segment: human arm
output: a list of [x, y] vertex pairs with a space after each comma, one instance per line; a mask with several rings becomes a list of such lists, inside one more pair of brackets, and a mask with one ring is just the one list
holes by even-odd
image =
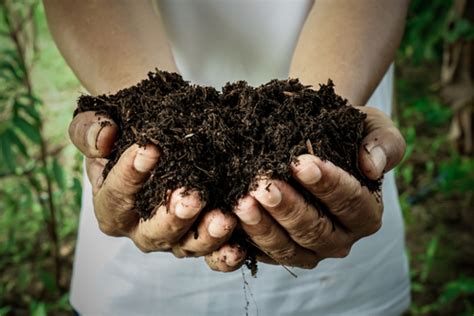
[[[126, 236], [132, 239], [138, 247], [144, 251], [171, 251], [177, 256], [192, 255], [203, 255], [215, 249], [229, 237], [237, 221], [233, 216], [214, 210], [206, 214], [198, 224], [199, 238], [195, 240], [193, 233], [188, 230], [196, 219], [205, 203], [194, 194], [184, 197], [177, 190], [171, 194], [169, 213], [164, 205], [158, 208], [154, 216], [149, 221], [141, 221], [133, 210], [134, 197], [159, 159], [159, 150], [151, 144], [142, 149], [135, 145], [125, 152], [104, 181], [101, 176], [104, 165], [103, 157], [107, 157], [111, 149], [117, 130], [116, 125], [106, 117], [97, 117], [94, 112], [87, 112], [76, 115], [69, 130], [72, 141], [86, 156], [86, 170], [93, 187], [94, 206], [100, 229], [106, 234], [114, 236]], [[111, 93], [136, 83], [146, 77], [147, 72], [155, 68], [171, 71], [177, 71], [160, 18], [154, 12], [151, 1], [103, 0], [98, 1], [44, 0], [49, 26], [56, 43], [67, 62], [89, 92], [93, 94]], [[98, 119], [111, 123], [104, 126]]]
[[[312, 268], [321, 260], [328, 257], [342, 257], [347, 255], [355, 241], [380, 229], [383, 206], [380, 199], [348, 174], [329, 162], [324, 162], [313, 156], [305, 155], [299, 159], [303, 163], [292, 167], [294, 177], [329, 208], [341, 224], [334, 227], [328, 217], [320, 217], [314, 207], [308, 207], [303, 198], [288, 184], [278, 181], [271, 181], [273, 190], [267, 191], [268, 182], [264, 180], [259, 189], [244, 198], [235, 210], [242, 222], [242, 226], [256, 245], [272, 257], [261, 260], [293, 266]], [[392, 62], [402, 34], [409, 1], [377, 0], [318, 0], [313, 5], [300, 36], [293, 58], [290, 76], [298, 78], [305, 84], [317, 86], [331, 78], [336, 86], [336, 92], [346, 98], [354, 105], [364, 105]], [[367, 108], [360, 109], [368, 114], [365, 140], [359, 155], [359, 166], [370, 179], [377, 179], [396, 165], [402, 158], [405, 145], [402, 137], [391, 121], [378, 110]], [[218, 259], [220, 255], [217, 250], [212, 256]], [[220, 261], [216, 259], [209, 263]]]

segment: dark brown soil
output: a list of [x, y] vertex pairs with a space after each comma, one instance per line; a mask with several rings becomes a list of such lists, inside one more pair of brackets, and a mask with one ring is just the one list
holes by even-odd
[[142, 218], [150, 218], [155, 206], [166, 202], [167, 190], [182, 187], [198, 190], [207, 203], [205, 211], [218, 207], [227, 212], [231, 211], [237, 200], [251, 190], [258, 176], [266, 176], [287, 181], [301, 190], [309, 202], [324, 208], [316, 199], [306, 192], [290, 176], [289, 165], [298, 155], [310, 152], [320, 157], [331, 161], [351, 174], [372, 191], [378, 190], [381, 182], [368, 180], [357, 167], [358, 149], [363, 137], [365, 114], [350, 106], [346, 100], [336, 95], [331, 81], [315, 90], [301, 84], [297, 79], [275, 80], [256, 88], [250, 86], [244, 81], [228, 84], [220, 92], [213, 88], [191, 85], [178, 74], [159, 71], [149, 74], [147, 79], [132, 87], [120, 91], [114, 95], [80, 96], [75, 114], [92, 110], [109, 116], [119, 125], [120, 134], [104, 171], [105, 177], [124, 151], [134, 143], [144, 146], [151, 143], [157, 145], [163, 153], [158, 164], [136, 199], [136, 210]]

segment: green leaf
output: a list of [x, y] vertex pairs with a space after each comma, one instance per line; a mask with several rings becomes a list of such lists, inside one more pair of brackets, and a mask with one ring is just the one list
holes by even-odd
[[47, 271], [40, 271], [39, 273], [39, 277], [41, 281], [50, 294], [54, 294], [57, 292], [57, 288], [56, 286], [55, 279], [52, 273]]
[[408, 165], [400, 168], [401, 173], [403, 180], [406, 185], [410, 185], [413, 180], [413, 165]]
[[64, 172], [62, 167], [59, 163], [56, 157], [53, 160], [52, 169], [53, 175], [56, 182], [61, 190], [64, 190], [66, 187], [66, 181]]
[[25, 145], [13, 130], [10, 129], [6, 131], [6, 135], [7, 135], [9, 140], [11, 144], [13, 144], [24, 157], [27, 158], [29, 157], [27, 149]]
[[82, 184], [79, 178], [74, 178], [73, 183], [73, 187], [72, 187], [74, 194], [75, 204], [76, 206], [80, 206], [81, 205], [82, 193]]
[[425, 287], [422, 283], [416, 282], [412, 282], [411, 287], [412, 291], [418, 293], [423, 293], [425, 291]]
[[16, 69], [19, 69], [15, 67], [11, 64], [5, 61], [1, 61], [3, 62], [0, 62], [0, 71], [6, 79], [17, 79], [15, 80], [19, 83], [23, 83], [23, 78], [19, 71]]
[[1, 55], [5, 58], [3, 59], [10, 61], [10, 64], [17, 68], [21, 68], [22, 61], [16, 49], [4, 49], [1, 51]]
[[28, 138], [35, 143], [38, 144], [41, 142], [40, 137], [39, 131], [36, 126], [33, 125], [24, 119], [19, 116], [15, 116], [13, 119], [13, 122], [15, 126], [16, 127]]
[[45, 303], [33, 301], [30, 305], [29, 307], [31, 316], [47, 316], [47, 311]]
[[11, 307], [9, 306], [2, 306], [4, 307], [0, 307], [0, 316], [9, 315], [7, 314], [11, 311]]
[[71, 306], [69, 302], [69, 293], [65, 293], [56, 303], [57, 304], [55, 304], [58, 309], [66, 310], [70, 310]]
[[10, 171], [15, 171], [16, 166], [15, 165], [15, 161], [12, 150], [11, 146], [5, 134], [4, 134], [0, 136], [0, 148], [2, 155], [2, 159], [1, 159], [6, 166]]
[[435, 260], [435, 256], [438, 248], [439, 241], [439, 237], [440, 236], [436, 235], [430, 241], [427, 247], [424, 259], [422, 270], [420, 276], [420, 280], [424, 283], [427, 279], [432, 269], [433, 264]]
[[447, 32], [445, 36], [445, 40], [449, 43], [453, 43], [461, 39], [467, 40], [468, 41], [474, 38], [474, 26], [469, 20], [465, 19], [460, 19], [456, 21], [455, 21], [454, 25], [449, 32]]
[[35, 121], [35, 123], [39, 125], [41, 118], [39, 113], [37, 109], [34, 105], [36, 103], [30, 104], [24, 104], [21, 100], [20, 98], [16, 98], [14, 103], [17, 108], [17, 109], [21, 110]]

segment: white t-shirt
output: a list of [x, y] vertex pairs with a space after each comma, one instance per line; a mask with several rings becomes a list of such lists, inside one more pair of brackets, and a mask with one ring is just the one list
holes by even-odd
[[[210, 270], [202, 258], [177, 259], [168, 253], [141, 253], [128, 238], [115, 238], [106, 236], [100, 232], [93, 212], [91, 188], [86, 176], [84, 182], [82, 206], [71, 293], [71, 304], [82, 315], [244, 315], [246, 303], [242, 271], [247, 275], [249, 315], [280, 315], [399, 315], [408, 307], [410, 298], [407, 260], [404, 251], [404, 231], [393, 174], [389, 172], [385, 177], [383, 188], [384, 211], [382, 228], [375, 234], [356, 242], [349, 256], [343, 259], [326, 259], [314, 270], [293, 269], [296, 279], [280, 266], [260, 264], [257, 278], [252, 278], [246, 269], [228, 273], [218, 273]], [[264, 83], [273, 78], [287, 78], [292, 54], [300, 31], [312, 4], [311, 0], [283, 0], [269, 1], [247, 0], [200, 0], [186, 1], [164, 0], [157, 2], [167, 30], [179, 71], [185, 79], [197, 83], [220, 87], [227, 82], [243, 79], [254, 85]], [[369, 102], [389, 114], [392, 97], [393, 70], [391, 66]]]

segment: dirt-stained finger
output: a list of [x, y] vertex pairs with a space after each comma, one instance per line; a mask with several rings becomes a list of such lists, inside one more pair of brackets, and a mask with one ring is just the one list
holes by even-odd
[[92, 186], [94, 196], [96, 194], [102, 185], [103, 181], [103, 175], [102, 177], [103, 170], [108, 161], [107, 159], [97, 158], [85, 158], [85, 166], [87, 175]]
[[101, 115], [96, 115], [96, 112], [90, 111], [80, 113], [74, 117], [69, 127], [69, 135], [72, 142], [86, 157], [93, 158], [103, 158], [108, 156], [112, 149], [118, 131], [118, 127], [111, 119]]
[[297, 244], [288, 234], [265, 210], [261, 209], [259, 203], [251, 196], [246, 196], [239, 201], [237, 206], [234, 211], [241, 221], [241, 226], [251, 239], [253, 244], [265, 254], [277, 262], [284, 265], [293, 266], [309, 269], [315, 267], [320, 258], [313, 252]]
[[140, 248], [145, 251], [159, 251], [171, 249], [188, 231], [198, 216], [205, 204], [200, 200], [200, 196], [197, 191], [191, 191], [183, 195], [185, 189], [181, 188], [172, 192], [168, 207], [162, 205], [157, 208], [154, 215], [150, 219], [140, 221], [137, 227], [130, 236]]
[[[333, 250], [350, 243], [350, 236], [342, 230], [334, 230], [334, 224], [328, 216], [319, 210], [316, 209], [314, 205], [310, 204], [292, 187], [288, 184], [282, 181], [268, 179], [260, 181], [255, 191], [251, 193], [272, 217], [286, 230], [289, 235], [298, 245], [316, 252], [321, 257], [327, 257], [331, 256]], [[333, 249], [327, 249], [322, 246], [328, 243], [332, 243]], [[275, 204], [275, 200], [274, 196], [279, 196], [279, 203]]]
[[228, 213], [224, 213], [217, 208], [206, 213], [200, 221], [197, 230], [197, 237], [194, 231], [189, 231], [182, 239], [179, 244], [181, 248], [189, 253], [189, 255], [198, 256], [206, 255], [219, 248], [222, 244], [228, 240], [237, 224], [237, 220], [234, 214]]
[[245, 260], [246, 256], [245, 250], [238, 245], [225, 244], [215, 251], [205, 257], [205, 261], [211, 269], [215, 271], [226, 272], [231, 272], [241, 267]]
[[364, 173], [369, 179], [376, 180], [380, 178], [387, 172], [396, 166], [402, 159], [405, 151], [406, 145], [404, 138], [389, 117], [382, 112], [374, 108], [366, 107], [359, 107], [359, 109], [367, 114], [365, 131], [366, 135], [362, 141], [362, 144], [359, 150], [359, 166]]
[[141, 190], [143, 184], [158, 161], [160, 155], [158, 149], [152, 145], [148, 145], [144, 148], [134, 144], [124, 152], [117, 163], [111, 170], [94, 196], [94, 207], [96, 216], [101, 230], [108, 235], [117, 236], [127, 235], [133, 227], [137, 225], [138, 219], [138, 215], [133, 210], [135, 199], [135, 194]]
[[331, 212], [339, 221], [345, 229], [359, 237], [368, 235], [373, 233], [380, 229], [383, 209], [382, 199], [379, 193], [375, 192], [371, 192], [355, 178], [340, 168], [328, 161], [323, 161], [319, 158], [312, 155], [306, 154], [298, 157], [298, 163], [292, 164], [292, 168], [293, 176], [310, 192], [326, 205]]

